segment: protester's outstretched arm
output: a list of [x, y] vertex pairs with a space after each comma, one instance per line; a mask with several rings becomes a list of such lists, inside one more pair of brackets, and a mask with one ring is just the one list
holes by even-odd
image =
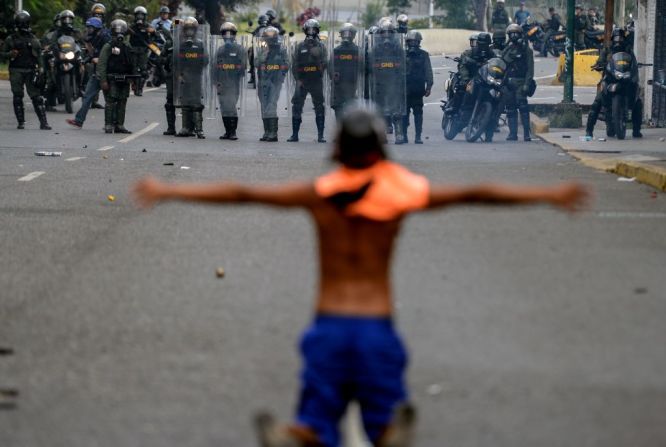
[[295, 183], [273, 186], [253, 186], [229, 182], [205, 184], [180, 184], [160, 182], [156, 179], [149, 177], [136, 183], [133, 190], [138, 205], [145, 208], [150, 207], [159, 202], [172, 200], [212, 203], [258, 203], [283, 207], [312, 207], [318, 200], [312, 183]]
[[569, 211], [576, 211], [584, 207], [589, 197], [589, 193], [585, 187], [578, 183], [571, 182], [552, 186], [515, 186], [496, 184], [483, 184], [466, 187], [432, 185], [429, 200], [428, 209], [454, 205], [471, 204], [502, 205], [514, 205], [544, 203]]

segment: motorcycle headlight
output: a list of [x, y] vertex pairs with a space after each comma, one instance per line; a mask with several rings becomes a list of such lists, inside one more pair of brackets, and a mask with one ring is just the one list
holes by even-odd
[[76, 57], [75, 56], [74, 52], [70, 52], [72, 51], [68, 52], [64, 55], [64, 58], [71, 61], [72, 60]]
[[614, 75], [616, 79], [621, 80], [626, 79], [630, 77], [630, 73], [628, 72], [621, 72], [616, 70], [614, 73]]

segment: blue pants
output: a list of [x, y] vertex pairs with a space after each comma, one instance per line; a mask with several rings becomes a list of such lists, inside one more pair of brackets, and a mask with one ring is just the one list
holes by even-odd
[[89, 110], [93, 102], [95, 97], [99, 92], [101, 88], [100, 82], [98, 78], [94, 75], [89, 77], [84, 94], [81, 107], [77, 113], [75, 119], [78, 123], [82, 125], [85, 121]]
[[338, 447], [340, 443], [338, 424], [350, 401], [355, 400], [360, 404], [364, 428], [373, 444], [377, 442], [391, 421], [395, 406], [408, 398], [404, 383], [404, 374], [407, 363], [407, 355], [401, 339], [395, 331], [391, 319], [381, 318], [349, 317], [319, 315], [302, 336], [301, 349], [304, 360], [304, 368], [302, 374], [302, 386], [297, 418], [298, 423], [315, 431], [325, 447]]

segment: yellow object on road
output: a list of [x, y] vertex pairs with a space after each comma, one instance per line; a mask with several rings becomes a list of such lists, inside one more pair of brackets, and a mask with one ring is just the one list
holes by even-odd
[[[601, 79], [601, 72], [594, 71], [591, 67], [595, 64], [599, 55], [599, 50], [582, 50], [574, 53], [574, 86], [596, 86]], [[558, 68], [556, 77], [552, 81], [552, 85], [562, 85], [565, 66], [565, 57], [562, 53], [559, 58]]]
[[115, 201], [115, 196], [111, 195], [109, 195], [108, 194], [107, 199], [112, 202]]

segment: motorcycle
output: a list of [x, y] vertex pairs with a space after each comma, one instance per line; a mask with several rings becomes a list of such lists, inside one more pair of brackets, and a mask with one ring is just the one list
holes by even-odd
[[[445, 82], [445, 86], [446, 98], [443, 98], [439, 101], [441, 102], [440, 107], [443, 113], [441, 126], [444, 133], [444, 137], [448, 140], [453, 140], [461, 130], [465, 128], [466, 122], [463, 117], [463, 112], [459, 106], [457, 110], [447, 112], [448, 105], [451, 105], [457, 93], [458, 89], [462, 88], [460, 85], [460, 77], [458, 72], [449, 71], [449, 77]], [[460, 58], [452, 58], [446, 57], [456, 63], [460, 62]]]
[[506, 83], [506, 64], [501, 58], [492, 58], [481, 67], [474, 79], [467, 87], [467, 93], [474, 98], [474, 105], [469, 122], [466, 129], [465, 134], [466, 141], [470, 142], [474, 142], [485, 134], [485, 141], [491, 141], [495, 128], [495, 120], [498, 114], [503, 94], [502, 91]]
[[541, 52], [545, 41], [545, 33], [543, 30], [542, 25], [535, 20], [529, 18], [522, 26], [524, 35], [527, 37], [528, 41], [532, 44], [532, 48], [536, 51]]
[[584, 31], [584, 37], [585, 45], [586, 49], [596, 49], [600, 50], [604, 45], [605, 34], [604, 30], [589, 29]]
[[166, 39], [160, 31], [161, 25], [156, 31], [156, 36], [153, 42], [148, 44], [148, 49], [150, 50], [147, 65], [147, 71], [148, 75], [147, 80], [147, 86], [158, 87], [166, 80], [166, 75], [163, 62], [162, 53], [166, 45]]
[[80, 81], [82, 77], [82, 66], [81, 49], [73, 37], [64, 35], [58, 39], [56, 48], [48, 50], [47, 56], [48, 70], [50, 71], [55, 87], [55, 94], [60, 104], [64, 103], [67, 113], [73, 113], [73, 108], [72, 104], [81, 96], [80, 87]]

